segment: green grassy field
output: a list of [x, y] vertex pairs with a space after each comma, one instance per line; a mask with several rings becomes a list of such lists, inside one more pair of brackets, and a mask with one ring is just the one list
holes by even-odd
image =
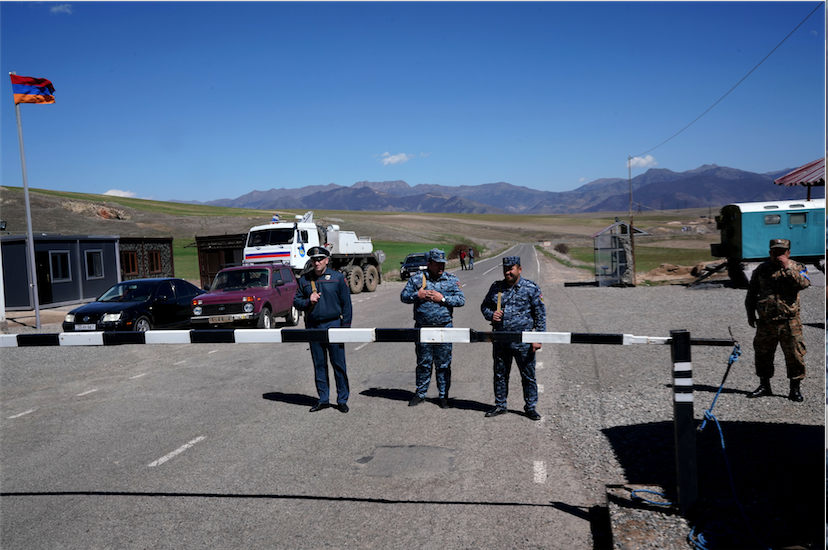
[[190, 248], [185, 246], [192, 243], [193, 239], [173, 239], [173, 256], [175, 275], [177, 277], [192, 281], [200, 281], [198, 259], [198, 249], [194, 246]]
[[[436, 247], [448, 251], [444, 243], [424, 243], [389, 241], [374, 241], [374, 250], [382, 250], [386, 255], [386, 261], [382, 264], [384, 276], [398, 276], [400, 264], [409, 253], [424, 252]], [[173, 250], [175, 269], [175, 276], [189, 280], [200, 280], [197, 247], [185, 247], [193, 242], [192, 239], [173, 239]]]
[[[635, 250], [635, 264], [637, 273], [644, 273], [656, 268], [665, 263], [690, 266], [703, 262], [716, 260], [716, 258], [710, 255], [710, 250], [700, 249], [672, 248], [638, 246]], [[592, 247], [572, 247], [569, 253], [575, 259], [583, 262], [594, 263], [594, 252]]]

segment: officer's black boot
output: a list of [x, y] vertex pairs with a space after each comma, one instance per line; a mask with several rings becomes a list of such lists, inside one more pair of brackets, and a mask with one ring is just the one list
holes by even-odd
[[790, 379], [790, 388], [789, 399], [796, 402], [803, 402], [803, 397], [800, 391], [800, 380]]
[[770, 378], [761, 377], [759, 387], [755, 390], [747, 395], [748, 398], [756, 398], [766, 396], [771, 396], [772, 392], [770, 384]]

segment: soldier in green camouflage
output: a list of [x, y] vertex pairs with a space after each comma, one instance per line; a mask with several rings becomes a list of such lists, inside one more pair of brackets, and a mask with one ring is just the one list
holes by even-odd
[[785, 359], [790, 386], [789, 400], [803, 402], [799, 384], [806, 374], [804, 359], [806, 351], [800, 318], [800, 307], [799, 292], [811, 285], [805, 266], [790, 259], [790, 240], [773, 238], [770, 242], [770, 258], [759, 266], [752, 275], [745, 302], [749, 325], [757, 329], [753, 340], [756, 372], [760, 379], [760, 386], [746, 397], [754, 398], [772, 395], [770, 380], [774, 374], [774, 357], [777, 345], [781, 346]]

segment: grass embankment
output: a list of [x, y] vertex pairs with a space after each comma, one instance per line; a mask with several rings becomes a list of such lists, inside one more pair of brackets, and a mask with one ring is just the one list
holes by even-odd
[[[671, 248], [636, 246], [635, 254], [636, 273], [645, 273], [659, 267], [663, 263], [688, 266], [703, 262], [716, 260], [709, 251], [704, 249]], [[594, 252], [592, 247], [572, 247], [569, 252], [570, 256], [577, 260], [594, 264]]]

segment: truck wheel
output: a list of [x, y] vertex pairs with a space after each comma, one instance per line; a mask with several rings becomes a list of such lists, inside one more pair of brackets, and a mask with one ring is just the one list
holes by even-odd
[[379, 284], [379, 277], [377, 268], [375, 266], [368, 264], [364, 271], [364, 290], [367, 292], [374, 292]]
[[298, 309], [292, 306], [291, 305], [291, 309], [285, 317], [286, 323], [291, 326], [295, 326], [299, 324], [300, 313]]
[[363, 286], [364, 274], [361, 268], [357, 266], [353, 266], [349, 271], [347, 277], [348, 283], [352, 294], [359, 294], [362, 290]]
[[271, 310], [266, 306], [262, 308], [258, 321], [257, 328], [269, 329], [273, 328], [273, 319], [271, 315]]

